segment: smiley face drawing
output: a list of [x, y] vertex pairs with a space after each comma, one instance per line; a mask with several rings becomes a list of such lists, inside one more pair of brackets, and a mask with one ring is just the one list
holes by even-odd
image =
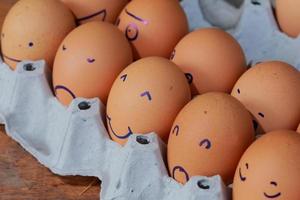
[[63, 105], [67, 106], [74, 98], [78, 97], [91, 98], [98, 97], [104, 105], [106, 103], [109, 91], [115, 79], [122, 70], [132, 62], [132, 51], [129, 43], [120, 31], [114, 25], [104, 22], [89, 22], [78, 27], [71, 32], [63, 41], [57, 52], [55, 59], [53, 71], [53, 85], [56, 96]]
[[300, 135], [293, 131], [286, 131], [281, 131], [269, 132], [254, 142], [246, 151], [242, 157], [237, 167], [235, 174], [233, 186], [233, 200], [272, 200], [270, 199], [279, 200], [295, 200], [300, 199], [299, 183], [300, 173], [300, 160], [299, 156], [300, 150]]
[[277, 61], [260, 63], [251, 68], [242, 75], [235, 85], [231, 94], [243, 103], [253, 116], [255, 124], [257, 125], [258, 133], [262, 134], [270, 131], [283, 129], [296, 130], [300, 120], [300, 74], [298, 70], [291, 66], [285, 63]]
[[76, 20], [78, 24], [83, 24], [92, 21], [104, 21], [108, 22], [113, 23], [115, 22], [117, 17], [122, 10], [125, 5], [130, 1], [128, 0], [87, 0], [89, 1], [83, 0], [60, 0], [64, 3], [71, 9], [76, 17]]
[[174, 119], [183, 106], [190, 101], [191, 97], [189, 86], [182, 71], [173, 63], [166, 59], [158, 57], [149, 57], [140, 60], [133, 63], [123, 70], [115, 81], [110, 92], [107, 103], [107, 125], [109, 133], [112, 139], [120, 144], [125, 144], [129, 136], [134, 133], [144, 134], [152, 132], [156, 133], [166, 142]]
[[74, 18], [70, 10], [61, 2], [52, 0], [20, 0], [10, 10], [6, 17], [2, 28], [1, 39], [1, 49], [4, 62], [9, 65], [12, 69], [16, 68], [17, 63], [23, 60], [37, 60], [44, 59], [46, 62], [49, 68], [52, 68], [53, 61], [57, 50], [61, 42], [68, 33], [76, 26]]
[[134, 59], [136, 60], [140, 58], [152, 56], [159, 56], [169, 58], [175, 45], [184, 35], [188, 33], [188, 26], [187, 19], [183, 10], [177, 0], [164, 1], [158, 0], [152, 0], [150, 4], [147, 0], [141, 0], [137, 1], [132, 1], [128, 4], [126, 6], [121, 13], [116, 23], [131, 43], [134, 50]]
[[208, 176], [221, 175], [222, 179], [228, 184], [232, 182], [237, 163], [244, 152], [254, 139], [254, 130], [252, 124], [251, 116], [244, 106], [237, 100], [228, 94], [222, 93], [207, 93], [196, 97], [182, 109], [176, 118], [171, 129], [167, 148], [169, 172], [174, 179], [183, 184], [187, 182], [192, 176]]

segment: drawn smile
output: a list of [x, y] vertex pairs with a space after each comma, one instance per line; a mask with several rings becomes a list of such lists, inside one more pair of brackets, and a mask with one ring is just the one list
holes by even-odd
[[107, 120], [108, 126], [113, 134], [115, 136], [120, 139], [127, 139], [130, 135], [134, 134], [133, 133], [130, 127], [128, 125], [128, 132], [124, 135], [120, 135], [115, 132], [112, 127], [111, 123], [111, 119], [107, 114]]
[[189, 180], [189, 176], [185, 169], [183, 167], [179, 166], [175, 166], [172, 171], [172, 176], [175, 180], [175, 175], [176, 171], [178, 171], [184, 174], [186, 179], [186, 182], [190, 181]]
[[57, 90], [63, 90], [66, 91], [74, 100], [76, 98], [75, 94], [69, 89], [66, 87], [62, 85], [57, 85], [56, 87], [55, 85], [54, 92], [55, 90], [55, 95], [57, 95]]
[[265, 193], [264, 194], [265, 197], [272, 199], [279, 197], [281, 194], [280, 192], [274, 195], [269, 195]]
[[3, 54], [3, 58], [7, 59], [14, 62], [20, 62], [22, 61], [14, 58], [12, 58], [7, 56]]
[[105, 21], [107, 13], [106, 9], [104, 9], [100, 11], [90, 15], [83, 17], [79, 18], [76, 20], [77, 22], [78, 23], [82, 21], [84, 21], [90, 19], [99, 15], [103, 15], [102, 17], [102, 21]]

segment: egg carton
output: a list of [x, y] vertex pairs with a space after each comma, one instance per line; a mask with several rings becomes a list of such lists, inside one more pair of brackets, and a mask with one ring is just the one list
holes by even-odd
[[240, 7], [234, 7], [232, 4], [225, 0], [183, 0], [181, 4], [187, 14], [190, 25], [190, 29], [194, 30], [198, 28], [213, 27], [219, 27], [225, 29], [239, 42], [245, 53], [249, 66], [260, 62], [274, 60], [280, 60], [288, 63], [300, 70], [300, 59], [299, 55], [300, 49], [300, 36], [296, 38], [292, 38], [280, 31], [273, 9], [274, 1], [266, 0], [245, 0]]
[[68, 107], [64, 107], [54, 96], [49, 83], [49, 74], [44, 61], [29, 62], [25, 61], [18, 63], [16, 70], [12, 71], [7, 65], [0, 60], [0, 118], [5, 127], [7, 134], [17, 142], [41, 163], [55, 173], [61, 175], [95, 176], [102, 180], [101, 192], [100, 194], [101, 200], [155, 200], [159, 199], [166, 200], [192, 200], [196, 199], [211, 200], [225, 200], [230, 199], [230, 189], [226, 187], [219, 176], [209, 177], [203, 177], [199, 176], [191, 178], [185, 185], [181, 185], [169, 176], [165, 163], [166, 159], [166, 145], [159, 139], [155, 133], [150, 133], [145, 135], [133, 134], [124, 147], [116, 143], [110, 139], [104, 124], [104, 118], [105, 106], [96, 98], [92, 99], [78, 98], [74, 99]]

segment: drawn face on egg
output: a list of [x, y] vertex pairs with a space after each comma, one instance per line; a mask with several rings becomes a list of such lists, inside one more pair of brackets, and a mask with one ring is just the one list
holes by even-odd
[[287, 129], [296, 130], [298, 124], [300, 119], [300, 101], [298, 100], [300, 97], [300, 73], [293, 67], [285, 63], [276, 61], [270, 62], [260, 63], [251, 68], [241, 76], [235, 85], [232, 91], [232, 95], [242, 102], [251, 113], [253, 117], [253, 123], [258, 133], [260, 134], [274, 130]]
[[135, 60], [145, 57], [154, 56], [158, 56], [168, 58], [176, 44], [188, 31], [187, 19], [178, 1], [167, 1], [155, 0], [151, 1], [151, 5], [147, 0], [143, 0], [139, 1], [132, 1], [124, 8], [116, 22], [117, 25], [131, 43], [134, 51], [134, 56]]
[[299, 186], [298, 180], [300, 175], [299, 170], [299, 161], [298, 155], [300, 151], [299, 145], [300, 143], [300, 136], [296, 132], [283, 130], [281, 131], [276, 131], [267, 133], [254, 142], [246, 151], [242, 157], [237, 167], [235, 174], [233, 186], [233, 199], [243, 199], [247, 200], [258, 199], [271, 199], [280, 200], [287, 199], [294, 200], [299, 199], [300, 193], [297, 189]]
[[168, 159], [169, 173], [174, 179], [183, 184], [187, 182], [193, 176], [213, 176], [219, 174], [226, 184], [231, 184], [237, 164], [242, 154], [254, 139], [254, 132], [251, 120], [251, 116], [242, 104], [230, 95], [223, 93], [207, 93], [196, 97], [185, 106], [176, 117], [171, 130], [168, 143]]
[[115, 79], [122, 70], [132, 62], [132, 53], [130, 45], [120, 30], [112, 24], [104, 22], [90, 22], [80, 26], [75, 29], [65, 38], [56, 54], [53, 72], [53, 84], [56, 96], [61, 103], [67, 106], [75, 97], [93, 98], [98, 97], [104, 105], [105, 104], [111, 87]]
[[42, 59], [45, 60], [49, 68], [52, 68], [53, 61], [57, 50], [61, 42], [70, 31], [75, 28], [75, 23], [74, 18], [70, 10], [62, 3], [58, 1], [48, 0], [43, 1], [35, 0], [21, 0], [14, 5], [6, 16], [2, 29], [1, 38], [1, 49], [4, 62], [8, 64], [12, 69], [16, 68], [17, 63], [23, 60], [38, 60]]
[[172, 122], [181, 108], [190, 100], [190, 91], [184, 75], [176, 65], [166, 59], [155, 57], [150, 57], [148, 58], [142, 59], [128, 66], [119, 76], [115, 81], [109, 95], [107, 106], [107, 125], [111, 138], [115, 141], [121, 144], [125, 143], [130, 135], [134, 133], [146, 133], [155, 132], [165, 141], [167, 140], [172, 124]]
[[76, 17], [76, 20], [78, 24], [83, 24], [92, 21], [104, 21], [112, 23], [114, 23], [118, 15], [126, 4], [128, 3], [128, 0], [91, 0], [88, 1], [84, 0], [60, 0], [63, 2], [72, 10]]
[[[262, 193], [262, 197], [264, 196], [265, 198], [270, 199], [276, 199], [280, 197], [281, 196], [281, 192], [277, 192], [275, 191], [279, 191], [278, 183], [277, 182], [272, 180], [272, 181], [268, 182], [270, 183], [265, 184], [266, 192], [264, 192]], [[247, 174], [251, 173], [251, 169], [249, 172], [249, 167], [250, 167], [249, 163], [245, 163], [244, 166], [242, 166], [238, 167], [238, 175], [241, 182], [246, 182], [248, 177], [247, 177], [246, 173]], [[272, 193], [267, 193], [269, 192], [274, 192]]]
[[[177, 180], [183, 180], [183, 182], [188, 182], [190, 178], [190, 176], [188, 172], [183, 166], [177, 165], [173, 167], [171, 174], [172, 178], [176, 179]], [[212, 142], [210, 138], [208, 138], [212, 136], [207, 135], [207, 138], [203, 137], [205, 138], [199, 140], [199, 151], [204, 151], [205, 154], [205, 151], [209, 151], [212, 147]], [[177, 137], [180, 133], [180, 127], [179, 125], [175, 125], [172, 130], [171, 133], [173, 135]]]

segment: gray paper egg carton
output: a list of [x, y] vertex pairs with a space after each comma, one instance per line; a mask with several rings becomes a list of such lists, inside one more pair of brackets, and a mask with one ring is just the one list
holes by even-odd
[[[169, 177], [166, 167], [166, 145], [153, 133], [143, 135], [135, 134], [130, 137], [128, 143], [123, 147], [110, 140], [104, 124], [104, 117], [105, 108], [98, 99], [88, 99], [80, 98], [74, 99], [68, 108], [62, 106], [54, 96], [49, 83], [50, 75], [43, 61], [32, 62], [24, 61], [18, 64], [17, 68], [14, 72], [0, 60], [0, 120], [5, 126], [7, 134], [19, 143], [40, 162], [56, 174], [69, 175], [95, 176], [102, 180], [101, 193], [101, 200], [155, 200], [159, 199], [166, 200], [197, 200], [221, 200], [230, 199], [230, 189], [225, 186], [219, 176], [209, 177], [193, 177], [184, 186]], [[296, 55], [300, 48], [299, 39], [293, 39], [280, 32], [274, 19], [271, 3], [267, 0], [246, 0], [240, 8], [233, 7], [224, 0], [184, 0], [182, 4], [188, 16], [191, 30], [201, 27], [219, 26], [225, 29], [235, 37], [241, 44], [246, 53], [247, 60], [253, 64], [260, 61], [275, 59], [285, 61], [299, 68], [299, 60]], [[219, 15], [210, 12], [218, 9]], [[206, 20], [209, 16], [211, 20]]]
[[54, 96], [48, 82], [49, 74], [44, 61], [31, 62], [25, 61], [17, 64], [17, 68], [14, 72], [4, 63], [0, 64], [0, 118], [5, 127], [7, 134], [19, 143], [41, 163], [56, 174], [65, 175], [95, 176], [102, 180], [101, 193], [101, 200], [154, 200], [161, 199], [166, 200], [181, 199], [192, 200], [196, 199], [223, 200], [228, 199], [228, 191], [219, 176], [211, 177], [193, 177], [184, 187], [169, 177], [165, 163], [166, 158], [165, 154], [166, 150], [165, 144], [153, 133], [143, 135], [133, 134], [124, 147], [112, 141], [109, 137], [104, 125], [103, 119], [104, 107], [98, 99], [86, 99], [80, 98], [74, 99], [68, 108], [62, 106]]

